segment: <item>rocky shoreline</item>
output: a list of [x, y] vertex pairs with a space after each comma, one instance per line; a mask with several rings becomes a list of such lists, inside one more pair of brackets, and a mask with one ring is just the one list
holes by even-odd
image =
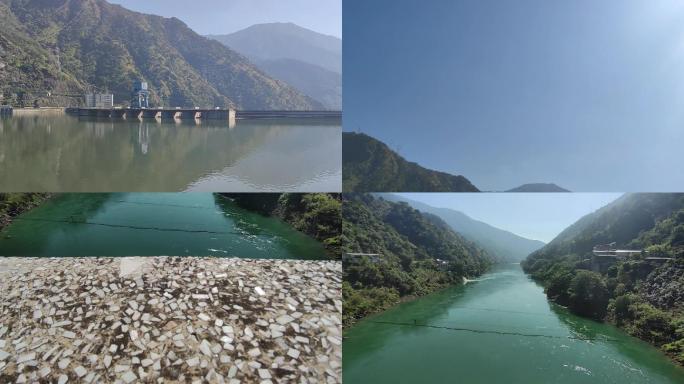
[[46, 193], [0, 193], [0, 230], [11, 224], [14, 218], [40, 205], [52, 197], [52, 194]]
[[342, 381], [342, 300], [341, 293], [342, 267], [340, 262], [161, 257], [145, 258], [60, 258], [56, 259], [0, 258], [0, 382], [51, 382], [63, 384], [70, 382], [157, 382], [161, 383], [200, 382], [221, 383], [262, 382], [338, 383]]

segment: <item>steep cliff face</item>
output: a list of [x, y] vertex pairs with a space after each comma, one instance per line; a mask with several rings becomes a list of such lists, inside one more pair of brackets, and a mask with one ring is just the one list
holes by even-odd
[[663, 309], [668, 309], [680, 307], [684, 304], [684, 261], [656, 269], [642, 283], [640, 290], [646, 300], [656, 307]]
[[0, 77], [5, 80], [0, 86], [0, 91], [13, 103], [38, 101], [42, 104], [57, 104], [66, 100], [75, 101], [58, 94], [78, 94], [90, 89], [113, 92], [117, 103], [129, 102], [133, 80], [142, 79], [150, 83], [152, 103], [170, 106], [233, 106], [245, 109], [308, 109], [319, 108], [320, 104], [289, 86], [266, 75], [242, 56], [217, 42], [198, 35], [176, 18], [166, 18], [134, 12], [102, 0], [0, 0], [0, 16], [4, 22], [0, 26]]

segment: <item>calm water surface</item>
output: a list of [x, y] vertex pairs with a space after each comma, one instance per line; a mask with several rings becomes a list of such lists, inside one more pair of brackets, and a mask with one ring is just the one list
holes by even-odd
[[[517, 265], [500, 266], [476, 282], [446, 290], [400, 306], [381, 314], [367, 319], [348, 331], [344, 343], [343, 373], [345, 382], [356, 383], [634, 383], [684, 383], [684, 370], [673, 364], [655, 348], [612, 327], [575, 316], [547, 301], [541, 288], [527, 277]], [[484, 333], [412, 326], [414, 323], [483, 331]]]
[[20, 216], [0, 233], [0, 256], [46, 256], [50, 257], [69, 256], [216, 256], [254, 258], [305, 259], [322, 259], [326, 257], [323, 246], [317, 241], [295, 230], [280, 220], [263, 216], [240, 208], [225, 198], [211, 193], [138, 193], [82, 194], [76, 193], [58, 196], [38, 207]]
[[200, 123], [179, 121], [87, 119], [55, 114], [51, 115], [21, 115], [0, 119], [0, 189], [4, 191], [38, 192], [185, 191], [222, 191], [241, 192], [262, 191], [285, 192], [333, 192], [341, 190], [341, 127], [339, 119], [287, 120], [238, 120], [235, 127], [229, 128], [227, 123], [206, 121]]

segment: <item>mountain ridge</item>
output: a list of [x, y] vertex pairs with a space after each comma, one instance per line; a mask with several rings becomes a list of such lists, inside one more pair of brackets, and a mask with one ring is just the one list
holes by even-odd
[[322, 34], [289, 22], [278, 22], [256, 24], [233, 33], [221, 35], [206, 35], [210, 38], [214, 39], [251, 58], [269, 59], [292, 58], [314, 64], [340, 74], [342, 73], [342, 40], [334, 36]]
[[73, 105], [78, 98], [60, 95], [78, 95], [93, 89], [115, 93], [115, 103], [130, 100], [133, 81], [140, 79], [149, 82], [152, 102], [157, 105], [176, 106], [231, 106], [244, 109], [319, 109], [322, 105], [283, 82], [269, 77], [242, 56], [219, 43], [199, 35], [178, 19], [138, 13], [102, 0], [57, 0], [49, 2], [38, 0], [0, 0], [0, 18], [4, 21], [0, 27], [0, 92], [17, 105], [37, 100], [41, 105]]
[[342, 110], [342, 40], [336, 37], [322, 34], [291, 23], [264, 23], [254, 25], [231, 34], [207, 36], [242, 54], [267, 74], [291, 85], [303, 93], [320, 102], [329, 109]]
[[376, 194], [387, 200], [396, 202], [403, 201], [419, 211], [437, 215], [455, 231], [465, 238], [473, 242], [501, 261], [510, 262], [519, 262], [524, 259], [530, 254], [546, 244], [541, 241], [527, 238], [491, 225], [485, 222], [475, 219], [460, 211], [447, 208], [439, 208], [394, 194]]
[[343, 142], [343, 192], [350, 192], [480, 192], [465, 176], [456, 176], [443, 172], [427, 169], [413, 162], [408, 161], [393, 151], [384, 143], [363, 133], [342, 132]]

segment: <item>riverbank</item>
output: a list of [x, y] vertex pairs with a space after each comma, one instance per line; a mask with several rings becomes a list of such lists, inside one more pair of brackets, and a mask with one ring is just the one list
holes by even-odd
[[[476, 282], [483, 280], [477, 278], [473, 279], [468, 279], [467, 277], [463, 277], [460, 283], [448, 284], [438, 288], [436, 287], [422, 295], [414, 295], [412, 294], [399, 297], [397, 301], [393, 303], [387, 303], [388, 305], [376, 311], [371, 312], [360, 318], [348, 319], [343, 322], [344, 332], [347, 332], [354, 327], [357, 323], [373, 316], [377, 316], [402, 304], [411, 302], [422, 298], [429, 295], [438, 293], [449, 289], [467, 285]], [[349, 292], [350, 287], [352, 286], [348, 286], [348, 295], [355, 293]], [[488, 271], [480, 275], [481, 277], [488, 272]], [[345, 306], [348, 299], [344, 298], [345, 302]], [[344, 296], [344, 287], [343, 289], [343, 298]], [[349, 300], [353, 300], [350, 297]], [[497, 266], [495, 265], [491, 267]]]
[[0, 260], [0, 381], [92, 382], [121, 380], [127, 383], [135, 381], [180, 383], [201, 380], [212, 382], [341, 382], [341, 263], [329, 261], [250, 260], [240, 259], [153, 257], [149, 258], [66, 258], [52, 259], [6, 258]]
[[[355, 324], [373, 316], [379, 315], [402, 304], [414, 301], [426, 296], [444, 291], [448, 289], [466, 285], [469, 283], [480, 281], [476, 279], [471, 280], [463, 276], [460, 282], [457, 278], [454, 283], [440, 286], [432, 286], [427, 290], [420, 293], [422, 294], [412, 294], [401, 296], [396, 292], [392, 292], [390, 287], [354, 289], [349, 283], [343, 281], [343, 295], [344, 305], [343, 322], [344, 332], [348, 332]], [[368, 300], [368, 298], [375, 301], [365, 305], [358, 302]], [[357, 313], [363, 313], [363, 316], [359, 317], [353, 316]], [[358, 310], [363, 307], [363, 311]]]
[[264, 215], [276, 217], [291, 225], [295, 229], [314, 238], [322, 243], [331, 259], [341, 259], [341, 251], [342, 204], [340, 194], [332, 193], [263, 193], [259, 194], [249, 193], [219, 193], [218, 195], [234, 202], [244, 208]]
[[0, 193], [0, 230], [1, 230], [12, 222], [13, 218], [38, 206], [53, 196], [49, 193]]
[[[383, 313], [405, 303], [409, 303], [431, 294], [436, 293], [451, 288], [459, 286], [456, 284], [454, 285], [448, 285], [421, 296], [413, 295], [401, 296], [394, 302], [390, 301], [386, 302], [375, 310], [367, 313], [362, 317], [358, 318], [347, 316], [349, 317], [343, 317], [343, 330], [345, 333], [350, 331], [358, 323]], [[353, 301], [356, 299], [347, 292], [347, 298], [344, 299], [344, 306], [347, 307], [347, 301]], [[343, 297], [345, 296], [344, 289], [343, 290]], [[351, 294], [357, 294], [355, 292]]]
[[[534, 280], [545, 287], [545, 293], [549, 301], [565, 307], [575, 315], [612, 325], [658, 348], [675, 363], [684, 368], [684, 306], [681, 298], [684, 293], [684, 260], [673, 260], [655, 269], [649, 262], [633, 260], [617, 264], [616, 272], [613, 277], [605, 277], [597, 273], [584, 270], [562, 271], [545, 279], [538, 274], [529, 274]], [[570, 301], [570, 287], [559, 284], [558, 280], [567, 282], [580, 292], [585, 292], [581, 307]], [[587, 308], [600, 307], [600, 316], [591, 316], [587, 314]], [[574, 281], [584, 281], [583, 285], [573, 284]], [[619, 282], [615, 277], [620, 276]]]
[[346, 327], [370, 314], [385, 310], [399, 303], [401, 297], [422, 296], [450, 286], [462, 284], [464, 276], [479, 276], [490, 268], [495, 261], [493, 257], [473, 243], [466, 240], [454, 231], [443, 221], [436, 216], [422, 213], [403, 203], [396, 203], [368, 194], [343, 194], [343, 227], [344, 277], [343, 290], [344, 306], [343, 323]]

